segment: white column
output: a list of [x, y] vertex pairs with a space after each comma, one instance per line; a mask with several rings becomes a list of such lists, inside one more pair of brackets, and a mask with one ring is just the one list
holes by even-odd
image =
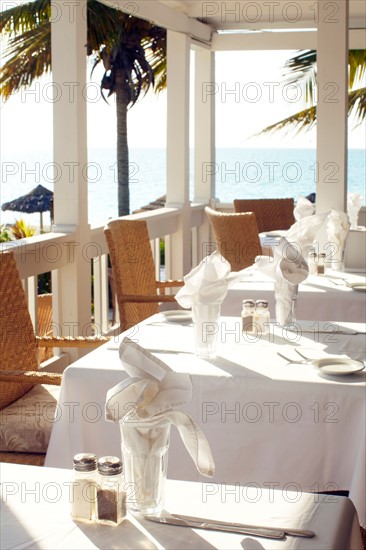
[[[195, 172], [194, 201], [210, 204], [211, 199], [215, 198], [215, 96], [216, 91], [215, 82], [215, 54], [209, 49], [196, 47], [195, 53]], [[207, 218], [204, 214], [204, 223], [198, 227], [198, 262], [209, 253], [210, 233], [210, 226]]]
[[87, 31], [85, 2], [60, 2], [52, 0], [52, 23], [51, 27], [52, 47], [52, 73], [55, 93], [53, 113], [54, 135], [54, 160], [57, 176], [54, 183], [54, 231], [75, 232], [75, 242], [69, 249], [69, 264], [54, 277], [54, 292], [59, 294], [58, 304], [55, 308], [62, 333], [66, 335], [85, 335], [90, 322], [91, 314], [90, 308], [91, 298], [91, 270], [87, 252], [89, 236], [87, 201], [87, 120], [85, 92], [86, 80], [86, 41]]
[[190, 79], [190, 39], [187, 35], [168, 30], [167, 35], [167, 161], [167, 207], [175, 206], [182, 209], [178, 231], [167, 242], [167, 275], [172, 278], [180, 278], [191, 269], [190, 234], [189, 174], [189, 101]]
[[347, 173], [347, 148], [348, 76], [348, 34], [349, 0], [335, 0], [331, 2], [324, 0], [318, 0], [319, 11], [317, 63], [318, 93], [317, 118], [317, 164], [318, 168], [317, 197], [316, 203], [318, 212], [323, 212], [333, 208], [344, 211], [346, 207]]

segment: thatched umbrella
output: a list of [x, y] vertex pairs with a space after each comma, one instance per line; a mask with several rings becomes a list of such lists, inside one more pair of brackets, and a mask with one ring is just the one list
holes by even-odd
[[53, 192], [41, 185], [39, 185], [25, 195], [6, 203], [2, 204], [2, 211], [9, 210], [27, 213], [31, 213], [40, 212], [40, 231], [43, 232], [43, 212], [50, 211], [51, 223], [53, 219]]

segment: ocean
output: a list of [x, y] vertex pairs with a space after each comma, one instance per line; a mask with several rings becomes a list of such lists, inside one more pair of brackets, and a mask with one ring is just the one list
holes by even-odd
[[[216, 175], [216, 198], [223, 202], [232, 202], [234, 198], [255, 198], [292, 197], [296, 199], [301, 195], [305, 196], [316, 191], [317, 168], [316, 163], [316, 151], [312, 149], [259, 149], [217, 149], [215, 164], [203, 163], [201, 176], [205, 181], [212, 172]], [[51, 152], [22, 151], [22, 153], [8, 153], [2, 157], [0, 199], [2, 204], [23, 195], [40, 183], [52, 190], [54, 180], [73, 176], [71, 166], [60, 167], [53, 164]], [[115, 151], [111, 149], [89, 149], [88, 154], [89, 198], [89, 221], [92, 225], [105, 223], [108, 218], [117, 216], [117, 169]], [[130, 149], [130, 194], [131, 212], [165, 194], [166, 182], [166, 149]], [[348, 191], [362, 195], [365, 203], [366, 161], [366, 152], [362, 149], [350, 149], [348, 161]], [[9, 211], [0, 211], [0, 224], [12, 223], [17, 219], [24, 218], [30, 225], [39, 225], [39, 214], [25, 214]], [[193, 163], [191, 169], [191, 198], [193, 198]], [[329, 176], [334, 176], [335, 165], [329, 165]], [[44, 225], [49, 224], [49, 215], [44, 213]]]

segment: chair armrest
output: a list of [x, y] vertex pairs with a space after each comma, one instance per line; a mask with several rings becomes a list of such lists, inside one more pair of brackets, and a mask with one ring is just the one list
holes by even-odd
[[119, 302], [132, 303], [152, 303], [171, 302], [175, 302], [175, 298], [174, 295], [123, 295], [118, 297]]
[[102, 336], [94, 337], [68, 337], [46, 336], [36, 336], [36, 346], [39, 347], [51, 348], [54, 347], [77, 347], [84, 348], [97, 347], [108, 342], [111, 338]]
[[0, 370], [0, 382], [8, 382], [39, 384], [47, 384], [59, 386], [61, 385], [62, 378], [62, 374], [58, 373], [51, 373], [39, 371], [6, 371]]
[[182, 280], [169, 280], [165, 281], [156, 281], [156, 284], [157, 288], [164, 288], [175, 287], [179, 287], [184, 285], [184, 281]]

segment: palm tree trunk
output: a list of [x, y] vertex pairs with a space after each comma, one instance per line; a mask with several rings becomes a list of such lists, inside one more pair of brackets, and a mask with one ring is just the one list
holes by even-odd
[[128, 215], [130, 212], [129, 173], [129, 154], [128, 147], [127, 124], [127, 110], [129, 102], [129, 92], [123, 70], [119, 68], [116, 71], [116, 104], [117, 126], [117, 162], [118, 184], [118, 216]]

